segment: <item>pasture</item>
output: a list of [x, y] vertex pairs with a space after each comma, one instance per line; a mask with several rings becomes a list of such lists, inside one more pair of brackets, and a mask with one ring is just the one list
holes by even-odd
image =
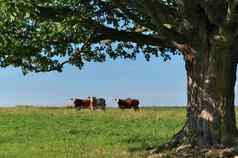
[[142, 158], [148, 155], [148, 149], [159, 145], [165, 142], [179, 130], [183, 124], [185, 117], [185, 108], [144, 108], [142, 112], [135, 112], [131, 110], [107, 109], [106, 112], [101, 112], [85, 110], [78, 111], [74, 109], [64, 108], [44, 108], [22, 107], [17, 107], [15, 108], [0, 108], [0, 157], [3, 158]]

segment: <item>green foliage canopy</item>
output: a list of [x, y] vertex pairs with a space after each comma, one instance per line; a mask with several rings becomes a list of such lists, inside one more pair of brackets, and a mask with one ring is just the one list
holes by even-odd
[[0, 67], [12, 66], [22, 68], [24, 73], [31, 71], [36, 72], [57, 70], [55, 71], [62, 71], [64, 65], [68, 63], [81, 69], [85, 62], [104, 62], [108, 57], [113, 59], [120, 58], [136, 59], [136, 53], [143, 52], [147, 60], [153, 55], [158, 56], [161, 52], [161, 56], [166, 60], [169, 59], [168, 51], [171, 50], [175, 53], [175, 49], [171, 49], [165, 45], [161, 45], [162, 41], [156, 37], [156, 33], [151, 28], [155, 27], [151, 22], [150, 18], [137, 10], [127, 7], [124, 10], [119, 8], [119, 4], [110, 1], [92, 0], [14, 0], [0, 1]]

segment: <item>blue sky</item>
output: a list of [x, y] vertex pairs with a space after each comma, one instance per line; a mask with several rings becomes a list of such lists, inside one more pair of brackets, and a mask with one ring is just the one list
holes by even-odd
[[185, 105], [186, 101], [186, 82], [184, 64], [182, 56], [173, 56], [171, 61], [163, 62], [161, 58], [152, 58], [150, 62], [146, 62], [143, 57], [138, 57], [136, 61], [124, 60], [108, 61], [104, 63], [90, 63], [85, 65], [80, 71], [76, 68], [71, 66], [67, 66], [62, 73], [53, 72], [47, 73], [40, 73], [36, 74], [32, 73], [24, 76], [19, 69], [9, 68], [1, 69], [1, 75], [0, 79], [1, 87], [0, 104], [1, 106], [30, 105], [45, 105], [52, 106], [65, 105], [70, 103], [69, 98], [76, 96], [86, 97], [91, 95], [99, 97], [105, 97], [108, 105], [114, 106], [116, 105], [112, 100], [113, 97], [119, 97], [123, 98], [132, 97], [140, 99], [141, 105], [148, 106], [178, 106]]
[[32, 73], [23, 76], [20, 70], [12, 68], [1, 69], [1, 75], [0, 79], [1, 85], [0, 105], [5, 106], [26, 105], [48, 105], [52, 106], [68, 104], [71, 97], [77, 96], [86, 97], [91, 95], [101, 97], [105, 97], [109, 105], [115, 106], [115, 103], [111, 101], [113, 97], [118, 97], [125, 98], [130, 97], [139, 98], [142, 105], [184, 105], [186, 101], [186, 85], [184, 65], [182, 58], [182, 56], [174, 56], [171, 61], [163, 62], [161, 58], [152, 58], [150, 62], [146, 62], [143, 57], [138, 57], [136, 61], [124, 60], [108, 61], [104, 63], [90, 63], [85, 65], [80, 71], [76, 68], [71, 66], [67, 66], [62, 73], [53, 72], [47, 73], [40, 73], [36, 74]]

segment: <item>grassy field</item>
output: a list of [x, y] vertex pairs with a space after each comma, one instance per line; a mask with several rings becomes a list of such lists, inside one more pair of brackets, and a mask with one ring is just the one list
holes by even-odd
[[78, 111], [73, 109], [59, 108], [46, 108], [19, 107], [15, 108], [0, 108], [0, 157], [3, 158], [141, 158], [145, 157], [149, 153], [146, 149], [157, 146], [165, 142], [179, 130], [183, 124], [185, 117], [185, 109], [181, 108], [147, 108], [143, 109], [143, 112], [135, 112], [131, 110], [108, 109], [106, 112], [91, 112], [87, 110]]

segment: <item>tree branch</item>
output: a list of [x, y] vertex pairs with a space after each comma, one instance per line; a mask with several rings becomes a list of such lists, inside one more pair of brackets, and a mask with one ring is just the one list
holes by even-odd
[[[38, 7], [40, 13], [39, 13], [42, 18], [47, 19], [55, 20], [59, 20], [68, 16], [76, 16], [80, 18], [86, 22], [87, 24], [88, 22], [92, 25], [96, 25], [95, 24], [91, 19], [88, 19], [82, 15], [82, 12], [80, 12], [80, 9], [72, 9], [68, 7], [59, 8], [49, 7]], [[184, 43], [184, 38], [177, 32], [171, 28], [167, 28], [170, 26], [161, 24], [159, 28], [154, 25], [150, 25], [150, 26], [141, 22], [139, 18], [136, 18], [136, 15], [131, 14], [127, 14], [126, 10], [124, 7], [125, 16], [127, 16], [133, 20], [140, 25], [144, 26], [155, 31], [161, 36], [167, 37], [165, 38], [167, 39], [174, 40], [180, 43]], [[168, 12], [164, 10], [169, 8], [165, 8], [161, 11], [165, 12], [162, 14], [161, 12], [160, 16], [163, 17], [169, 16], [165, 14], [169, 13]], [[123, 9], [123, 4], [121, 3], [117, 6], [121, 9]], [[115, 4], [119, 4], [119, 2], [115, 2]]]
[[[82, 17], [82, 18], [86, 25], [83, 27], [85, 27], [89, 30], [94, 30], [95, 32], [95, 36], [92, 41], [92, 43], [96, 43], [107, 40], [113, 41], [132, 42], [139, 44], [147, 44], [164, 48], [178, 48], [176, 47], [178, 46], [174, 45], [174, 41], [178, 42], [179, 43], [185, 43], [185, 39], [177, 32], [170, 28], [166, 28], [166, 27], [162, 25], [159, 29], [159, 31], [158, 35], [147, 35], [137, 32], [120, 31], [118, 30], [107, 27], [91, 19], [82, 16], [82, 15], [79, 10], [75, 10], [67, 7], [62, 8], [46, 7], [39, 7], [40, 15], [42, 18], [55, 20], [60, 19], [63, 15], [63, 17], [70, 16], [76, 16]], [[71, 37], [67, 37], [67, 41], [73, 43], [76, 38], [77, 38], [77, 34], [73, 33]], [[135, 19], [137, 23], [139, 19]], [[153, 30], [155, 29], [154, 27]]]
[[165, 48], [175, 48], [173, 44], [168, 39], [164, 38], [152, 37], [154, 36], [149, 35], [145, 35], [140, 33], [134, 32], [120, 31], [110, 28], [102, 26], [98, 26], [100, 27], [96, 27], [96, 35], [94, 39], [93, 38], [93, 42], [99, 42], [105, 40], [116, 41], [129, 42], [133, 42], [139, 44], [148, 44], [153, 46], [157, 46]]
[[[140, 44], [147, 44], [155, 46], [160, 46], [166, 48], [174, 48], [167, 38], [152, 37], [151, 35], [144, 35], [140, 33], [134, 32], [119, 31], [115, 29], [109, 28], [90, 19], [84, 19], [84, 20], [87, 25], [88, 29], [91, 30], [95, 30], [96, 35], [93, 41], [91, 42], [96, 43], [104, 40], [119, 41], [128, 42], [132, 42]], [[57, 19], [61, 17], [62, 15], [67, 16], [81, 16], [81, 14], [69, 8], [62, 8], [44, 7], [39, 7], [40, 15], [40, 16], [47, 19]], [[72, 36], [71, 37], [67, 37], [67, 41], [69, 42], [73, 42], [73, 40], [77, 38], [77, 34], [72, 34]]]
[[[174, 40], [180, 43], [184, 43], [186, 42], [179, 31], [177, 31], [177, 26], [179, 26], [179, 30], [181, 30], [181, 27], [179, 21], [182, 21], [180, 13], [173, 7], [161, 3], [157, 1], [146, 0], [139, 0], [141, 1], [135, 0], [129, 0], [122, 1], [112, 0], [115, 7], [117, 7], [123, 11], [127, 17], [128, 17], [133, 20], [140, 25], [144, 26], [158, 33], [160, 35], [158, 36], [163, 36], [167, 38], [167, 39]], [[131, 7], [151, 18], [151, 22], [153, 23], [148, 22], [145, 24], [141, 22], [140, 18], [129, 11]]]
[[[158, 22], [161, 24], [168, 23], [172, 24], [171, 23], [175, 20], [173, 19], [178, 17], [178, 13], [176, 9], [170, 5], [163, 4], [165, 3], [165, 2], [150, 0], [123, 0], [125, 1], [112, 0], [113, 4], [118, 7], [121, 8], [132, 8], [136, 9], [141, 12], [147, 14], [145, 15], [150, 16], [157, 24]], [[156, 16], [153, 15], [157, 14], [156, 15]]]

